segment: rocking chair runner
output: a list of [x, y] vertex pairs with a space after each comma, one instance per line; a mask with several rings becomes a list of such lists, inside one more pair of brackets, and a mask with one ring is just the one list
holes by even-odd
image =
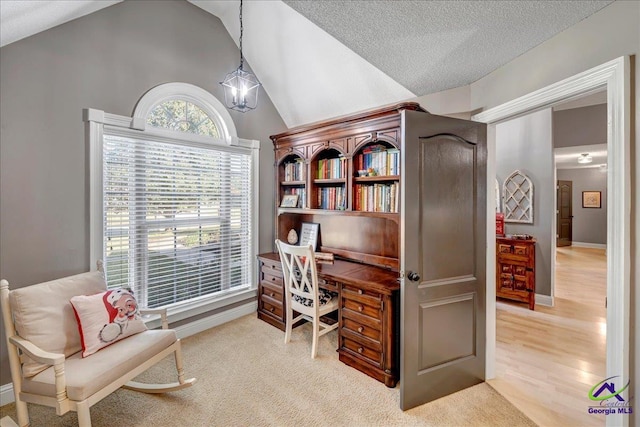
[[[29, 426], [27, 402], [54, 407], [58, 416], [76, 410], [80, 427], [91, 427], [90, 407], [120, 387], [150, 393], [161, 393], [179, 390], [193, 385], [195, 378], [185, 379], [182, 364], [181, 344], [174, 331], [169, 329], [165, 310], [140, 310], [141, 314], [160, 314], [162, 321], [163, 330], [147, 330], [120, 340], [87, 357], [82, 357], [81, 339], [70, 299], [75, 296], [96, 294], [107, 290], [102, 272], [84, 273], [10, 291], [7, 280], [0, 281], [0, 300], [7, 341], [7, 346], [19, 426]], [[174, 352], [178, 381], [170, 384], [146, 384], [130, 381], [135, 377], [163, 359]]]

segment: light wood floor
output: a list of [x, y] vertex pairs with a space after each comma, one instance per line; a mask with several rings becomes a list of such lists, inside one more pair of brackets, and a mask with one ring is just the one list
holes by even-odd
[[496, 378], [488, 382], [536, 423], [542, 426], [603, 426], [606, 422], [604, 416], [588, 414], [588, 391], [595, 384], [605, 378], [606, 344], [606, 255], [603, 249], [565, 247], [557, 249], [555, 307], [547, 307], [537, 304], [534, 311], [528, 310], [527, 305], [497, 300], [497, 319]]

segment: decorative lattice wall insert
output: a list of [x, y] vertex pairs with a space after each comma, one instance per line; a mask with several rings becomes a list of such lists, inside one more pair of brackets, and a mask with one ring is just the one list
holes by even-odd
[[517, 169], [504, 181], [503, 188], [505, 222], [518, 223], [533, 223], [533, 185], [530, 179], [524, 174]]

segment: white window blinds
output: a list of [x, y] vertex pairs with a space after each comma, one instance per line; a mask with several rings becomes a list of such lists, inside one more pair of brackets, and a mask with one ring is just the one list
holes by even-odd
[[106, 277], [110, 288], [124, 286], [133, 289], [142, 307], [161, 307], [251, 287], [252, 199], [252, 158], [250, 153], [215, 145], [161, 142], [151, 139], [110, 135], [105, 132], [103, 146], [104, 253]]

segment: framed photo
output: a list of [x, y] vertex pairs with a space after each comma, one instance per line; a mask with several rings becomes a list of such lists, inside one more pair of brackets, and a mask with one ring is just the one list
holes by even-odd
[[287, 195], [284, 195], [282, 200], [281, 203], [280, 207], [285, 207], [293, 208], [297, 207], [298, 201], [298, 194], [291, 194]]
[[315, 223], [304, 223], [303, 221], [301, 229], [299, 240], [299, 246], [306, 246], [310, 244], [312, 245], [314, 251], [316, 251], [318, 237], [319, 231], [319, 224]]
[[601, 208], [601, 191], [582, 191], [582, 208]]

